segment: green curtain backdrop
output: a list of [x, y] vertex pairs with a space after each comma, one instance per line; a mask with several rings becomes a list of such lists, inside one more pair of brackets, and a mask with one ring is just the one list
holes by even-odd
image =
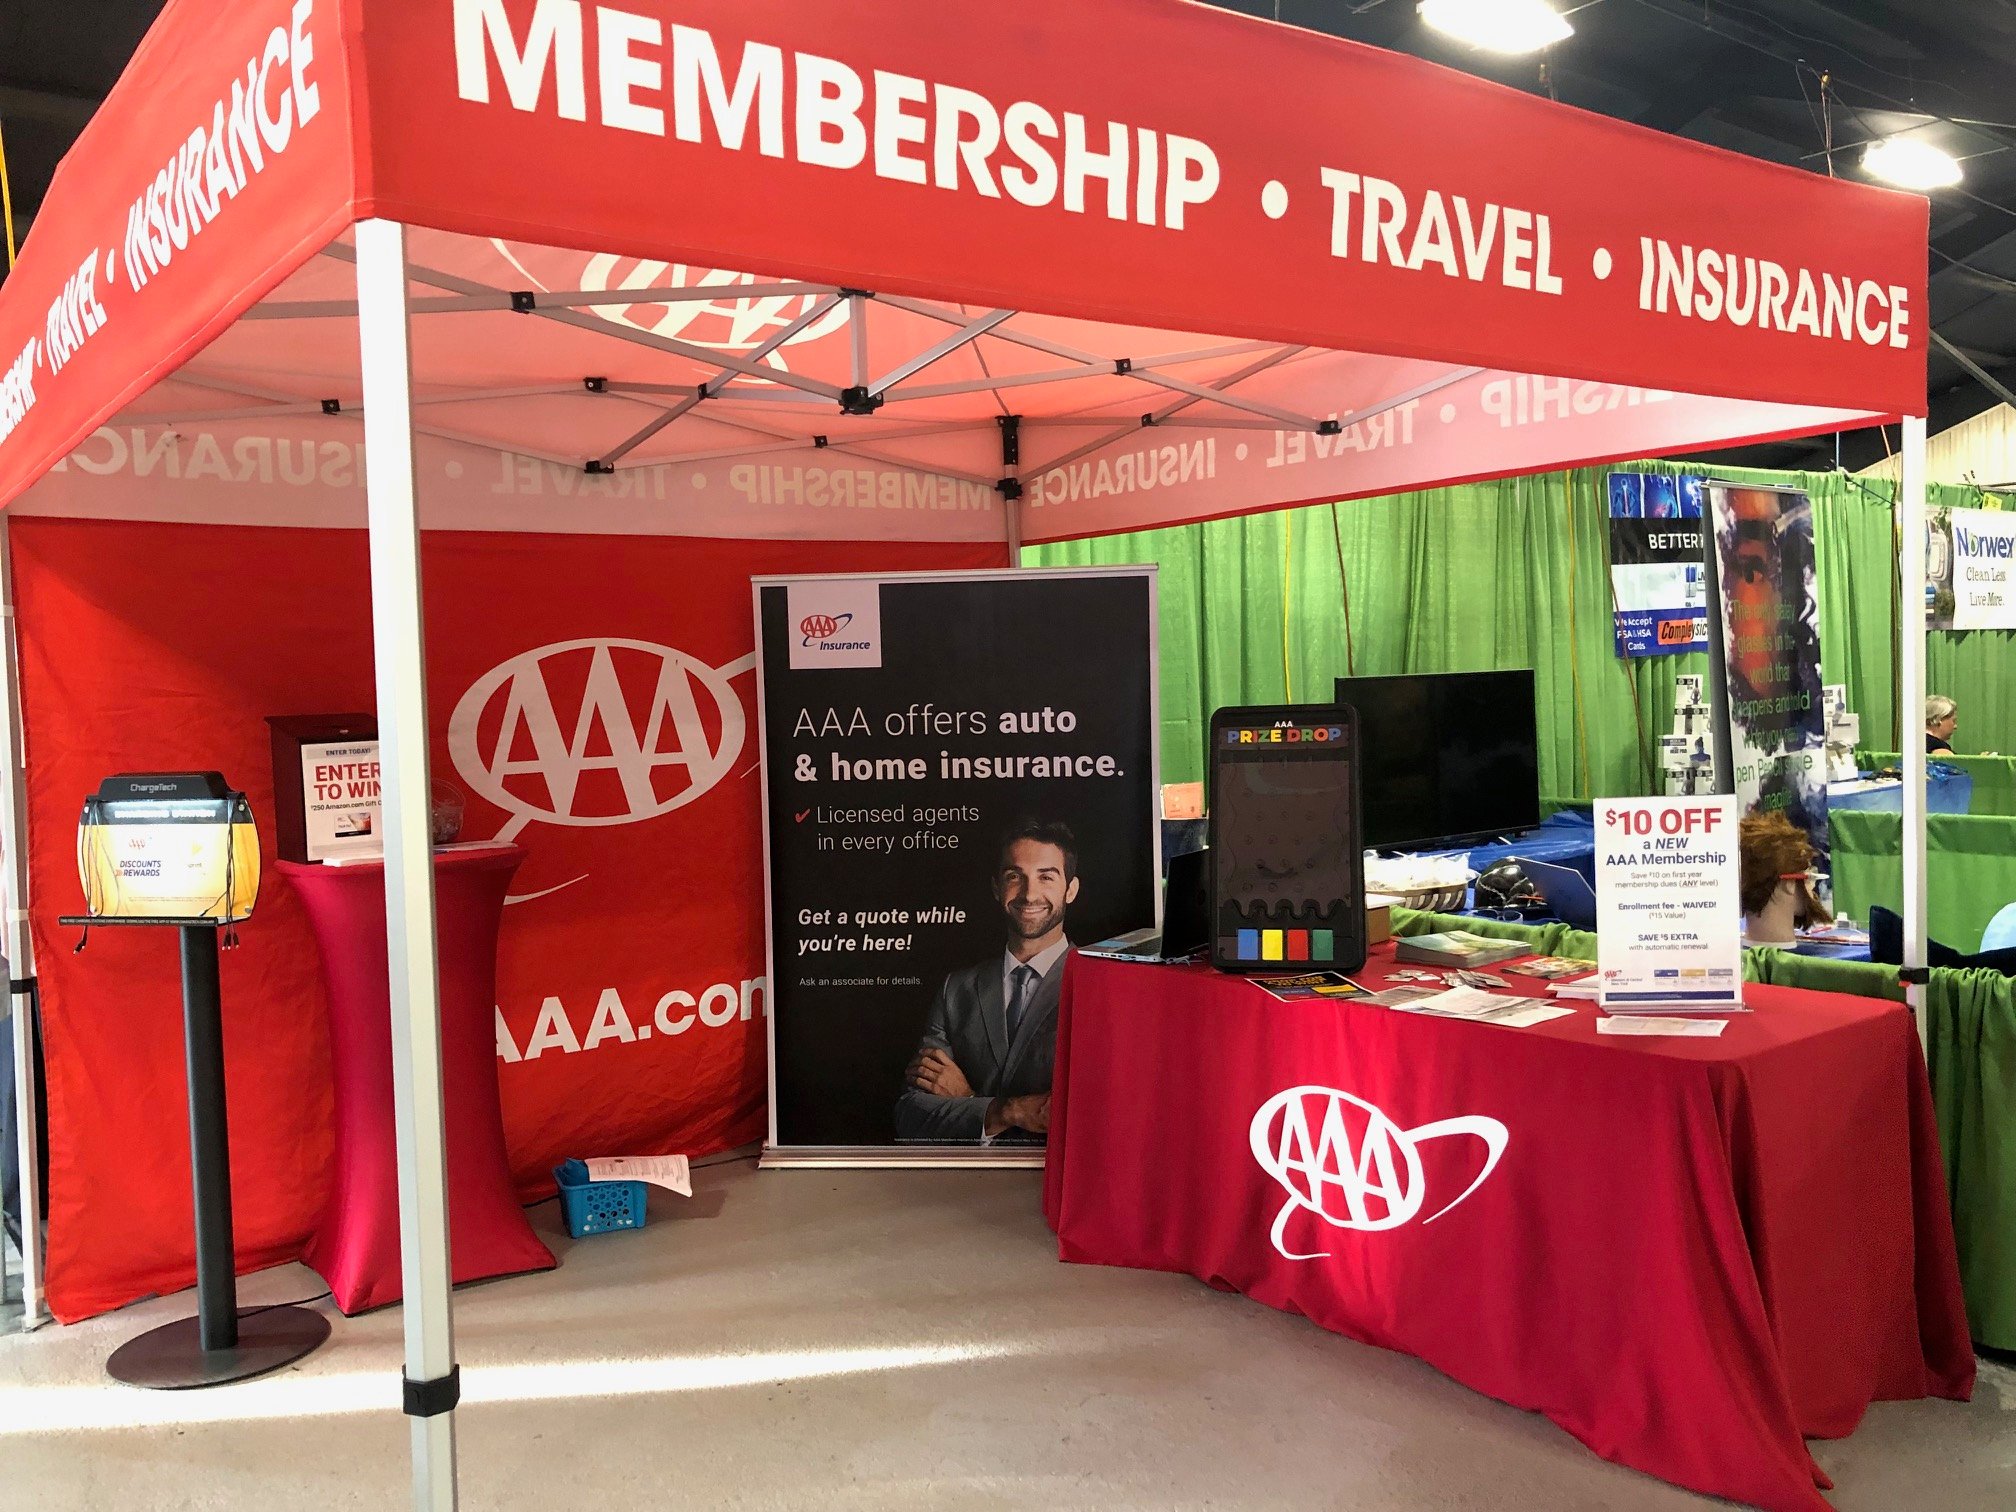
[[[1159, 564], [1164, 781], [1200, 780], [1208, 714], [1223, 705], [1324, 699], [1335, 676], [1533, 667], [1536, 672], [1542, 793], [1561, 800], [1639, 794], [1657, 786], [1657, 737], [1670, 728], [1674, 676], [1707, 671], [1702, 654], [1623, 662], [1613, 653], [1605, 467], [1251, 515], [1162, 530], [1026, 548], [1022, 560], [1029, 566]], [[1888, 484], [1834, 474], [1772, 473], [1645, 462], [1632, 467], [1805, 488], [1815, 501], [1824, 678], [1847, 684], [1868, 745], [1889, 748], [1895, 723], [1895, 541]], [[2016, 688], [2004, 687], [2011, 631], [1932, 636], [1930, 686], [1961, 701], [1960, 749], [2016, 751]], [[1933, 488], [1933, 504], [1976, 508], [1985, 502], [1974, 488]]]
[[[1930, 937], [1967, 955], [1980, 949], [1986, 926], [2003, 907], [2016, 902], [2016, 818], [1989, 814], [1930, 814], [1927, 821], [1927, 910]], [[1866, 921], [1874, 905], [1902, 912], [1902, 819], [1900, 813], [1835, 809], [1830, 815], [1834, 904], [1845, 917]]]

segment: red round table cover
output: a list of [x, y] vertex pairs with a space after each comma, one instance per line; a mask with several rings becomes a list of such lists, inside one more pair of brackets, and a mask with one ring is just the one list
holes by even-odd
[[[334, 1164], [327, 1203], [302, 1259], [329, 1283], [336, 1305], [347, 1315], [399, 1301], [402, 1294], [384, 869], [378, 861], [335, 866], [281, 862], [278, 867], [303, 900], [320, 953], [329, 1002], [335, 1121]], [[506, 1151], [496, 1070], [495, 987], [497, 941], [506, 891], [525, 854], [519, 846], [436, 852], [435, 880], [451, 1266], [455, 1284], [553, 1267], [557, 1262], [518, 1204]]]
[[[1414, 1354], [1475, 1390], [1547, 1416], [1600, 1455], [1688, 1488], [1781, 1512], [1825, 1512], [1822, 1475], [1802, 1439], [1848, 1435], [1873, 1400], [1970, 1396], [1974, 1372], [1927, 1074], [1911, 1018], [1903, 1004], [1753, 985], [1720, 1038], [1599, 1038], [1593, 1003], [1551, 1022], [1519, 1029], [1411, 1014], [1368, 1003], [1278, 1000], [1250, 982], [1199, 966], [1166, 967], [1073, 956], [1063, 987], [1044, 1202], [1064, 1260], [1182, 1271], [1365, 1342]], [[1356, 979], [1375, 990], [1396, 966], [1388, 944]]]

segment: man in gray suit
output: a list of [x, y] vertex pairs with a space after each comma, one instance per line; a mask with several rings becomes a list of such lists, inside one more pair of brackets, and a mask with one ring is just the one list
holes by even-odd
[[1008, 936], [1005, 952], [948, 975], [934, 1001], [917, 1054], [906, 1071], [906, 1086], [894, 1110], [899, 1140], [946, 1143], [1040, 1142], [1046, 1134], [1063, 963], [1071, 944], [1065, 933], [1065, 912], [1079, 893], [1075, 840], [1065, 824], [1030, 820], [1010, 829], [999, 849], [991, 890], [1004, 915]]

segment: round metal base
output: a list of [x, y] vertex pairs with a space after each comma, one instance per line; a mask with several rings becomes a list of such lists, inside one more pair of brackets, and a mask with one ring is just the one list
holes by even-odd
[[306, 1356], [328, 1338], [332, 1327], [326, 1315], [300, 1307], [279, 1307], [268, 1309], [240, 1309], [237, 1345], [228, 1349], [205, 1352], [200, 1343], [199, 1319], [191, 1316], [156, 1328], [128, 1340], [109, 1357], [106, 1368], [110, 1376], [123, 1383], [143, 1388], [173, 1390], [207, 1387], [248, 1379], [274, 1370]]

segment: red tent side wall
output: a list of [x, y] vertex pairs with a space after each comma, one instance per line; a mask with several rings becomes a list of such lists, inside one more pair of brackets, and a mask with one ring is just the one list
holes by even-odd
[[[544, 766], [506, 779], [530, 854], [514, 890], [539, 896], [508, 908], [500, 952], [499, 1067], [510, 1147], [523, 1192], [535, 1194], [558, 1159], [595, 1153], [714, 1152], [761, 1136], [765, 1085], [763, 914], [749, 576], [758, 573], [1003, 566], [1002, 546], [804, 543], [450, 533], [428, 537], [425, 564], [435, 773], [466, 795], [465, 839], [494, 837], [513, 817], [482, 794], [501, 753]], [[325, 1195], [330, 1111], [324, 1001], [313, 938], [273, 859], [267, 715], [370, 709], [373, 683], [363, 532], [33, 519], [11, 528], [21, 627], [34, 937], [42, 982], [50, 1109], [49, 1306], [65, 1322], [191, 1282], [193, 1259], [177, 969], [172, 931], [99, 930], [81, 955], [53, 917], [81, 907], [74, 839], [81, 799], [112, 771], [220, 769], [251, 796], [267, 863], [259, 908], [224, 963], [223, 990], [239, 1264], [246, 1270], [296, 1257]], [[629, 822], [589, 828], [578, 820], [633, 812], [618, 771], [572, 769], [573, 759], [640, 740], [667, 670], [693, 692], [698, 725], [669, 720], [648, 776], [667, 808]], [[617, 676], [624, 706], [604, 707], [582, 751], [568, 752], [598, 655]], [[510, 693], [550, 696], [557, 719], [504, 728]], [[466, 736], [448, 734], [457, 705], [488, 676]], [[579, 775], [571, 799], [551, 785]]]

